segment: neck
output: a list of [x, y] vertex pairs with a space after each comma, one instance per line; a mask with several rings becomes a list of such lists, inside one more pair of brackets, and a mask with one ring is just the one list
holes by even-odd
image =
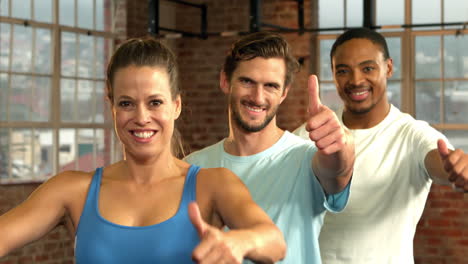
[[281, 137], [285, 132], [276, 125], [276, 117], [271, 120], [271, 121], [265, 128], [260, 131], [256, 132], [246, 132], [243, 128], [239, 127], [230, 117], [229, 127], [230, 125], [230, 132], [229, 137], [225, 140], [224, 144], [224, 148], [226, 152], [232, 155], [239, 156], [248, 156], [256, 154], [261, 152], [269, 148], [275, 144]]
[[356, 113], [349, 110], [345, 108], [343, 112], [342, 119], [343, 117], [343, 122], [347, 128], [352, 129], [366, 129], [371, 128], [377, 125], [385, 119], [388, 114], [390, 110], [391, 105], [386, 100], [385, 103], [378, 104], [373, 107], [369, 112], [365, 113]]
[[144, 159], [138, 158], [132, 155], [126, 155], [126, 160], [121, 162], [121, 176], [138, 184], [148, 184], [157, 182], [166, 178], [179, 175], [183, 169], [183, 162], [174, 157], [169, 151], [166, 151], [149, 159]]

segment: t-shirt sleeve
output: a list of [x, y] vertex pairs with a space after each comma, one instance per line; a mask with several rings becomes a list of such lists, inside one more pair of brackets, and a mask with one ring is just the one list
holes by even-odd
[[430, 177], [426, 169], [425, 164], [425, 159], [428, 153], [432, 150], [437, 149], [437, 141], [442, 138], [447, 144], [448, 148], [454, 149], [452, 145], [449, 143], [447, 138], [441, 133], [429, 125], [427, 122], [418, 120], [415, 124], [413, 128], [413, 132], [412, 139], [414, 143], [414, 156], [416, 159], [416, 161], [427, 177]]

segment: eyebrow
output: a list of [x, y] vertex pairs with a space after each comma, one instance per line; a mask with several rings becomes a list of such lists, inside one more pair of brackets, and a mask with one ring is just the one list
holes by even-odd
[[[123, 96], [119, 96], [117, 99], [119, 100], [124, 99], [130, 100], [134, 100], [135, 99], [131, 97], [126, 95], [121, 95]], [[147, 97], [150, 99], [162, 97], [164, 96], [161, 94], [154, 94]]]
[[[365, 60], [367, 61], [360, 62], [358, 65], [360, 66], [368, 64], [376, 64], [376, 61], [372, 60]], [[345, 67], [350, 67], [349, 65], [345, 64], [338, 64], [334, 67], [336, 68]]]
[[[239, 80], [249, 81], [255, 84], [257, 84], [257, 81], [254, 80], [248, 77], [243, 76], [239, 76], [238, 79]], [[265, 85], [269, 85], [277, 87], [280, 87], [280, 84], [276, 82], [266, 82]]]

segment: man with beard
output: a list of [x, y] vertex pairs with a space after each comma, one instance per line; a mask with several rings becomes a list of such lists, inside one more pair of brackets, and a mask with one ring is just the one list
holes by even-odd
[[279, 106], [286, 97], [291, 85], [293, 75], [298, 69], [298, 63], [291, 54], [288, 43], [279, 35], [266, 32], [259, 32], [244, 37], [236, 42], [226, 58], [220, 77], [221, 90], [227, 95], [229, 104], [229, 136], [220, 142], [189, 155], [185, 161], [204, 167], [225, 167], [235, 172], [248, 187], [255, 201], [266, 211], [283, 233], [288, 245], [287, 255], [283, 263], [321, 263], [318, 245], [318, 238], [325, 211], [337, 212], [343, 210], [349, 196], [349, 184], [353, 170], [354, 156], [354, 145], [348, 132], [342, 127], [333, 111], [321, 104], [318, 95], [318, 86], [316, 76], [311, 76], [309, 80], [309, 114], [308, 129], [317, 149], [310, 140], [306, 141], [278, 127], [276, 123], [276, 113]]
[[[339, 36], [333, 45], [330, 53], [333, 76], [338, 93], [344, 104], [344, 109], [339, 110], [337, 114], [341, 121], [353, 133], [356, 149], [356, 156], [351, 197], [345, 210], [339, 214], [326, 214], [320, 238], [320, 248], [324, 263], [414, 263], [413, 252], [413, 240], [417, 223], [421, 217], [432, 181], [440, 183], [453, 183], [454, 188], [468, 192], [468, 155], [459, 149], [453, 151], [448, 149], [447, 138], [425, 122], [416, 120], [409, 115], [405, 114], [389, 103], [386, 93], [387, 79], [392, 76], [393, 66], [384, 37], [377, 32], [364, 28], [350, 30]], [[294, 132], [306, 138], [310, 136], [303, 125]]]

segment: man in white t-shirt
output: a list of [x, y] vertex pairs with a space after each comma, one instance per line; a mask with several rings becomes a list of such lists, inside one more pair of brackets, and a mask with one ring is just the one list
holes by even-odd
[[[348, 30], [337, 38], [331, 50], [332, 70], [337, 91], [345, 106], [337, 112], [339, 119], [353, 133], [356, 150], [356, 157], [351, 195], [345, 210], [339, 214], [326, 214], [320, 237], [321, 254], [324, 263], [386, 264], [391, 263], [400, 264], [413, 263], [413, 240], [417, 223], [421, 217], [432, 181], [440, 183], [452, 183], [455, 188], [468, 192], [468, 156], [459, 149], [452, 151], [447, 148], [447, 138], [423, 121], [416, 120], [390, 104], [386, 96], [387, 80], [392, 74], [393, 66], [384, 37], [377, 32], [364, 28]], [[305, 123], [294, 132], [304, 138], [309, 138]]]
[[279, 106], [286, 97], [289, 90], [293, 75], [298, 67], [298, 63], [290, 52], [288, 43], [279, 35], [266, 32], [259, 32], [243, 37], [234, 44], [226, 59], [220, 77], [221, 90], [227, 95], [229, 104], [229, 136], [218, 143], [186, 156], [186, 161], [204, 167], [225, 167], [236, 173], [248, 187], [254, 200], [266, 211], [283, 233], [288, 247], [286, 257], [282, 263], [298, 264], [321, 263], [318, 246], [318, 238], [325, 211], [339, 212], [344, 208], [349, 196], [349, 189], [354, 159], [354, 145], [348, 132], [342, 127], [333, 111], [321, 104], [318, 95], [318, 86], [316, 76], [311, 76], [309, 82], [309, 91], [310, 97], [309, 110], [310, 138], [317, 144], [318, 150], [310, 140], [306, 141], [278, 127], [276, 123], [276, 113]]

